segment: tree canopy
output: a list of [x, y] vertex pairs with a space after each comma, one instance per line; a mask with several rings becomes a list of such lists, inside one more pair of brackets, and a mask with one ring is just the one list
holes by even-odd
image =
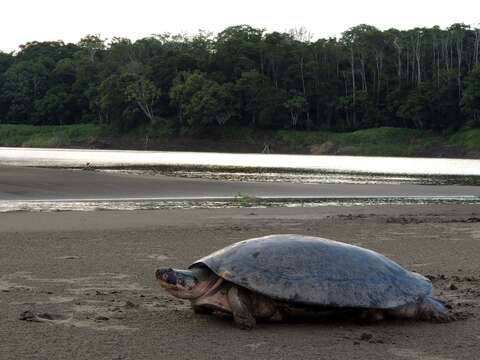
[[144, 124], [152, 125], [165, 122], [177, 129], [199, 129], [230, 126], [247, 126], [274, 129], [327, 129], [342, 131], [379, 126], [390, 126], [438, 130], [455, 129], [465, 126], [479, 126], [480, 119], [480, 30], [463, 24], [454, 24], [448, 28], [417, 28], [405, 31], [394, 29], [383, 31], [369, 25], [362, 24], [345, 31], [340, 38], [318, 39], [314, 41], [306, 29], [295, 29], [287, 33], [271, 32], [245, 25], [229, 27], [215, 36], [204, 32], [191, 36], [160, 34], [134, 41], [123, 38], [114, 38], [109, 42], [98, 35], [88, 35], [75, 44], [66, 44], [60, 41], [32, 42], [20, 46], [20, 50], [12, 54], [0, 53], [0, 123], [53, 124], [69, 124], [83, 122], [98, 122], [122, 131]]

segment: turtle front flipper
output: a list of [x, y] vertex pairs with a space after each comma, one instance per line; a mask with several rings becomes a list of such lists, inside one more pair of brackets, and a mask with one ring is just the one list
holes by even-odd
[[252, 313], [251, 308], [251, 303], [249, 295], [247, 291], [236, 286], [233, 286], [228, 292], [228, 299], [232, 312], [235, 322], [240, 329], [251, 330], [256, 326], [256, 321]]

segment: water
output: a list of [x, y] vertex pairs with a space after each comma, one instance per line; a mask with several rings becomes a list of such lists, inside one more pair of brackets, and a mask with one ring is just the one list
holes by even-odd
[[202, 168], [184, 168], [157, 167], [149, 169], [100, 169], [101, 172], [135, 175], [162, 176], [228, 181], [251, 182], [291, 183], [304, 184], [406, 184], [429, 185], [480, 185], [480, 176], [442, 175], [403, 175], [337, 172], [329, 172], [310, 170], [310, 171], [286, 169], [282, 171], [274, 171], [267, 169], [252, 169], [248, 171], [235, 169], [215, 168], [210, 167]]
[[207, 199], [189, 200], [165, 200], [161, 199], [137, 200], [88, 200], [82, 201], [78, 200], [66, 201], [61, 200], [53, 201], [38, 200], [34, 201], [0, 201], [0, 213], [25, 211], [32, 212], [77, 211], [122, 210], [148, 210], [171, 209], [204, 209], [241, 208], [296, 207], [312, 208], [310, 207], [342, 206], [346, 207], [357, 206], [402, 205], [443, 204], [480, 204], [480, 196], [447, 197], [449, 196], [435, 197], [360, 197], [325, 197], [296, 199], [292, 198], [272, 198], [260, 197], [248, 199], [240, 198]]
[[480, 176], [480, 160], [384, 157], [342, 156], [292, 155], [268, 154], [239, 154], [217, 153], [173, 152], [114, 150], [96, 150], [13, 148], [0, 148], [0, 164], [9, 165], [62, 167], [123, 167], [146, 166], [165, 166], [235, 168], [276, 169], [294, 169], [350, 173], [428, 175]]
[[[62, 167], [78, 169], [125, 173], [135, 175], [187, 177], [237, 182], [282, 182], [316, 184], [409, 184], [434, 185], [480, 185], [480, 160], [382, 157], [332, 156], [260, 154], [244, 154], [100, 150], [12, 148], [0, 148], [0, 165], [12, 165], [46, 167]], [[475, 193], [471, 196], [368, 196], [330, 197], [326, 196], [294, 198], [270, 197], [243, 198], [239, 197], [185, 199], [150, 198], [146, 199], [92, 199], [12, 201], [0, 201], [0, 212], [25, 211], [62, 211], [123, 210], [193, 208], [270, 207], [274, 206], [289, 207], [346, 206], [396, 204], [432, 204], [437, 203], [480, 204], [480, 197]]]

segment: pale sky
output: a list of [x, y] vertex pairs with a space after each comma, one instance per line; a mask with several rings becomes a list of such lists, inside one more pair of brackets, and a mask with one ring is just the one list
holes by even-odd
[[116, 36], [136, 39], [165, 32], [194, 34], [200, 29], [208, 30], [216, 33], [231, 25], [247, 24], [272, 31], [285, 31], [292, 28], [304, 26], [314, 34], [314, 38], [336, 36], [350, 27], [363, 23], [373, 25], [383, 30], [393, 27], [400, 29], [438, 25], [445, 27], [457, 21], [480, 27], [480, 0], [330, 0], [175, 0], [5, 0], [0, 6], [0, 50], [7, 52], [16, 50], [18, 45], [30, 41], [62, 40], [76, 43], [82, 37], [88, 34], [101, 34], [105, 39]]

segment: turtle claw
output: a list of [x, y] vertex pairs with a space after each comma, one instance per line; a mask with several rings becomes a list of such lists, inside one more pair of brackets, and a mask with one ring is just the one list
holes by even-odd
[[241, 318], [235, 317], [234, 319], [236, 324], [239, 329], [244, 330], [253, 330], [256, 326], [256, 322], [254, 318], [252, 317], [251, 319]]

